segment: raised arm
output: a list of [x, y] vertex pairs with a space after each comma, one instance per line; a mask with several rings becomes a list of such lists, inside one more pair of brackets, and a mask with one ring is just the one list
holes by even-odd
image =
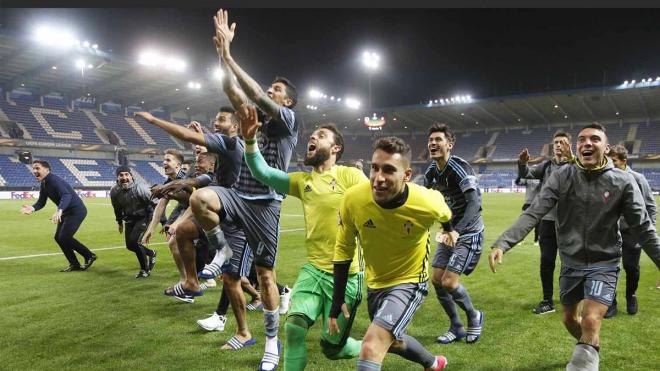
[[216, 37], [219, 42], [215, 44], [221, 47], [221, 58], [224, 63], [233, 74], [246, 96], [270, 117], [279, 117], [280, 106], [271, 99], [256, 81], [247, 74], [236, 62], [231, 55], [230, 50], [230, 45], [235, 35], [236, 23], [229, 24], [227, 11], [220, 9], [214, 19], [216, 27]]
[[150, 112], [136, 112], [133, 116], [143, 118], [149, 123], [162, 129], [171, 135], [179, 139], [199, 145], [205, 146], [206, 144], [204, 134], [170, 122], [154, 117]]
[[224, 40], [220, 35], [218, 28], [221, 27], [219, 21], [219, 17], [221, 17], [222, 10], [221, 9], [215, 17], [214, 15], [214, 23], [216, 30], [213, 40], [219, 59], [219, 66], [224, 75], [222, 79], [222, 84], [223, 90], [234, 108], [234, 109], [238, 109], [242, 104], [247, 103], [247, 98], [244, 92], [241, 90], [236, 81], [233, 72], [228, 67], [222, 58], [224, 46]]

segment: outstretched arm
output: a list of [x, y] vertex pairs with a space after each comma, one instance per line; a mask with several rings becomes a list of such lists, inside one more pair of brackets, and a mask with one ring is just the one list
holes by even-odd
[[154, 117], [150, 112], [137, 112], [133, 115], [136, 117], [141, 117], [151, 124], [157, 126], [176, 138], [199, 145], [206, 146], [206, 142], [204, 136], [204, 134], [170, 122]]

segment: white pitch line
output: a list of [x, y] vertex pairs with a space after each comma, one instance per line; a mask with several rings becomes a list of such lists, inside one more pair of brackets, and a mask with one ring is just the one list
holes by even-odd
[[[43, 254], [39, 254], [19, 256], [7, 257], [0, 257], [0, 261], [11, 260], [23, 259], [39, 257], [50, 256], [58, 256], [63, 254], [61, 253], [45, 253]], [[93, 253], [95, 251], [111, 250], [120, 249], [124, 249], [127, 247], [123, 246], [119, 246], [100, 248], [92, 249]], [[299, 231], [304, 231], [306, 228], [295, 228], [291, 229], [281, 230], [280, 233], [283, 233]], [[159, 243], [153, 243], [149, 245], [158, 245], [167, 244], [167, 242], [161, 242]]]

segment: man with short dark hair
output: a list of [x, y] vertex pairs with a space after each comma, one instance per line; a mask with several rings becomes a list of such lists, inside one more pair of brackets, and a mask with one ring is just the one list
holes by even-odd
[[622, 214], [631, 229], [639, 238], [641, 246], [660, 269], [660, 242], [638, 186], [632, 175], [616, 168], [605, 156], [609, 148], [605, 128], [595, 123], [581, 128], [577, 140], [577, 159], [575, 163], [561, 167], [546, 180], [539, 194], [529, 208], [494, 243], [489, 258], [490, 269], [495, 273], [495, 263], [501, 263], [503, 254], [524, 239], [538, 221], [556, 205], [556, 228], [561, 265], [559, 282], [564, 324], [570, 334], [578, 340], [566, 370], [599, 370], [600, 331], [603, 317], [613, 300], [619, 273], [620, 249], [619, 219]]
[[124, 165], [116, 168], [117, 184], [110, 190], [110, 196], [118, 228], [120, 234], [125, 232], [125, 241], [127, 249], [135, 253], [141, 269], [134, 278], [148, 278], [153, 268], [156, 260], [156, 251], [149, 249], [141, 244], [142, 234], [147, 230], [147, 225], [151, 219], [154, 207], [154, 204], [151, 199], [151, 192], [148, 186], [144, 183], [134, 179], [130, 168]]
[[[626, 296], [627, 312], [632, 315], [636, 314], [638, 310], [638, 305], [636, 296], [636, 292], [640, 277], [640, 264], [641, 248], [638, 237], [632, 232], [630, 227], [622, 216], [620, 220], [620, 229], [622, 240], [622, 257], [623, 267], [626, 274]], [[615, 167], [631, 174], [634, 178], [643, 196], [647, 211], [654, 225], [656, 224], [657, 209], [654, 197], [650, 186], [644, 175], [632, 170], [628, 165], [628, 151], [623, 145], [616, 145], [611, 147], [608, 155], [612, 160]], [[604, 318], [609, 318], [615, 315], [617, 311], [616, 294], [614, 300]]]
[[[454, 135], [447, 124], [435, 124], [429, 128], [427, 146], [432, 161], [425, 173], [425, 187], [441, 191], [452, 212], [451, 229], [439, 241], [432, 264], [433, 268], [432, 281], [439, 301], [450, 321], [449, 329], [435, 340], [442, 344], [448, 344], [465, 338], [467, 343], [475, 343], [481, 336], [484, 318], [483, 312], [475, 309], [468, 291], [459, 281], [461, 274], [468, 275], [473, 272], [477, 265], [483, 249], [484, 227], [481, 211], [481, 196], [476, 175], [469, 163], [461, 158], [450, 154], [456, 142]], [[467, 314], [468, 325], [466, 330], [457, 311], [456, 304]], [[449, 239], [457, 242], [453, 245], [448, 243]]]
[[[304, 165], [313, 167], [312, 172], [297, 172], [287, 173], [268, 166], [256, 145], [247, 145], [245, 157], [250, 171], [257, 180], [272, 187], [278, 192], [296, 197], [302, 201], [307, 232], [305, 244], [309, 261], [300, 269], [291, 299], [293, 303], [285, 324], [284, 369], [291, 371], [304, 370], [307, 363], [307, 351], [305, 339], [311, 327], [320, 316], [323, 328], [320, 344], [323, 354], [330, 360], [356, 358], [360, 349], [360, 342], [348, 336], [362, 298], [363, 265], [361, 254], [357, 251], [349, 270], [348, 287], [345, 297], [351, 311], [348, 318], [339, 318], [340, 332], [332, 335], [326, 330], [328, 310], [332, 303], [333, 271], [333, 257], [337, 226], [337, 214], [340, 201], [347, 190], [359, 183], [367, 181], [364, 173], [356, 168], [336, 165], [344, 150], [343, 137], [334, 124], [323, 124], [309, 136]], [[245, 140], [253, 139], [258, 128], [257, 113], [255, 107], [249, 107], [246, 115], [239, 113], [242, 117], [241, 129]]]
[[[347, 190], [339, 208], [339, 223], [334, 252], [334, 273], [333, 299], [329, 314], [329, 333], [339, 332], [338, 318], [342, 313], [347, 318], [350, 310], [345, 302], [345, 294], [351, 263], [355, 258], [357, 239], [362, 247], [366, 271], [368, 310], [371, 322], [363, 339], [356, 370], [379, 370], [386, 353], [393, 353], [421, 365], [427, 370], [440, 371], [448, 364], [445, 356], [434, 356], [413, 337], [404, 333], [428, 292], [428, 268], [430, 244], [429, 229], [436, 222], [441, 222], [445, 231], [451, 230], [451, 213], [444, 201], [442, 194], [409, 182], [412, 176], [410, 147], [401, 139], [393, 137], [379, 139], [375, 144], [371, 162], [370, 181], [358, 184]], [[446, 240], [451, 246], [456, 242], [451, 234]]]
[[[50, 164], [46, 161], [34, 160], [32, 166], [32, 173], [41, 184], [39, 197], [36, 203], [32, 205], [22, 205], [21, 213], [28, 215], [43, 208], [48, 198], [57, 205], [57, 209], [51, 218], [52, 223], [57, 224], [54, 238], [69, 262], [69, 266], [59, 271], [62, 272], [80, 271], [88, 269], [98, 257], [74, 237], [75, 234], [87, 215], [87, 210], [84, 204], [72, 187], [61, 178], [51, 172]], [[78, 253], [85, 259], [85, 263], [81, 266], [74, 252]]]
[[[556, 214], [556, 209], [554, 208], [542, 218], [537, 227], [539, 236], [539, 243], [541, 255], [540, 260], [540, 274], [543, 296], [543, 300], [532, 310], [534, 314], [547, 314], [555, 311], [553, 297], [554, 292], [553, 284], [555, 265], [558, 247], [555, 222]], [[543, 161], [531, 167], [527, 165], [530, 156], [527, 147], [520, 152], [518, 163], [518, 179], [539, 179], [542, 186], [552, 173], [573, 160], [573, 156], [570, 142], [571, 138], [570, 132], [558, 131], [553, 135], [553, 158]]]
[[[247, 171], [241, 171], [239, 180], [233, 188], [212, 187], [196, 192], [191, 201], [195, 216], [208, 234], [213, 235], [220, 233], [219, 223], [225, 219], [240, 222], [253, 252], [262, 299], [266, 340], [263, 357], [259, 365], [259, 370], [270, 371], [278, 368], [281, 344], [278, 339], [280, 297], [275, 280], [274, 268], [276, 260], [279, 235], [279, 219], [283, 195], [258, 181]], [[286, 172], [297, 141], [299, 124], [293, 109], [297, 102], [296, 88], [287, 78], [277, 77], [265, 93], [259, 84], [240, 67], [229, 52], [235, 33], [235, 24], [229, 25], [227, 12], [220, 9], [214, 18], [215, 26], [214, 40], [221, 67], [224, 72], [223, 89], [235, 109], [239, 109], [249, 98], [264, 114], [260, 138], [251, 140], [247, 145], [257, 144], [268, 165]], [[223, 348], [228, 349], [239, 349], [256, 341], [251, 335], [245, 323]], [[239, 280], [233, 277], [233, 282], [225, 282], [229, 291], [232, 308], [240, 314], [243, 310], [245, 300], [242, 294]], [[242, 162], [242, 168], [248, 167]]]

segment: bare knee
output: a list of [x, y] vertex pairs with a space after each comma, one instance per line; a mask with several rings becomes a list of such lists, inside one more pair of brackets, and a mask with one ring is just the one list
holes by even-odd
[[220, 210], [221, 205], [220, 200], [216, 193], [212, 189], [203, 188], [198, 190], [192, 194], [189, 200], [190, 205], [194, 214], [197, 215], [200, 213], [203, 213], [211, 208]]
[[444, 273], [444, 270], [436, 268], [434, 268], [432, 278], [432, 284], [437, 288], [441, 288], [442, 286], [442, 277]]
[[447, 274], [443, 275], [441, 283], [442, 287], [446, 290], [453, 290], [457, 288], [459, 284], [458, 275], [452, 274]]
[[272, 268], [268, 268], [262, 267], [257, 266], [256, 269], [257, 270], [257, 274], [261, 287], [269, 287], [272, 283], [272, 285], [276, 285], [274, 272]]
[[602, 317], [600, 316], [596, 313], [588, 313], [582, 317], [581, 322], [580, 324], [583, 329], [587, 330], [594, 331], [600, 328], [600, 325], [602, 321]]
[[579, 314], [568, 311], [565, 310], [563, 314], [563, 322], [565, 326], [569, 327], [580, 326], [581, 319], [580, 318]]
[[360, 359], [366, 359], [370, 360], [373, 359], [377, 359], [379, 355], [378, 352], [378, 348], [376, 339], [367, 335], [363, 339], [361, 348], [360, 353]]

